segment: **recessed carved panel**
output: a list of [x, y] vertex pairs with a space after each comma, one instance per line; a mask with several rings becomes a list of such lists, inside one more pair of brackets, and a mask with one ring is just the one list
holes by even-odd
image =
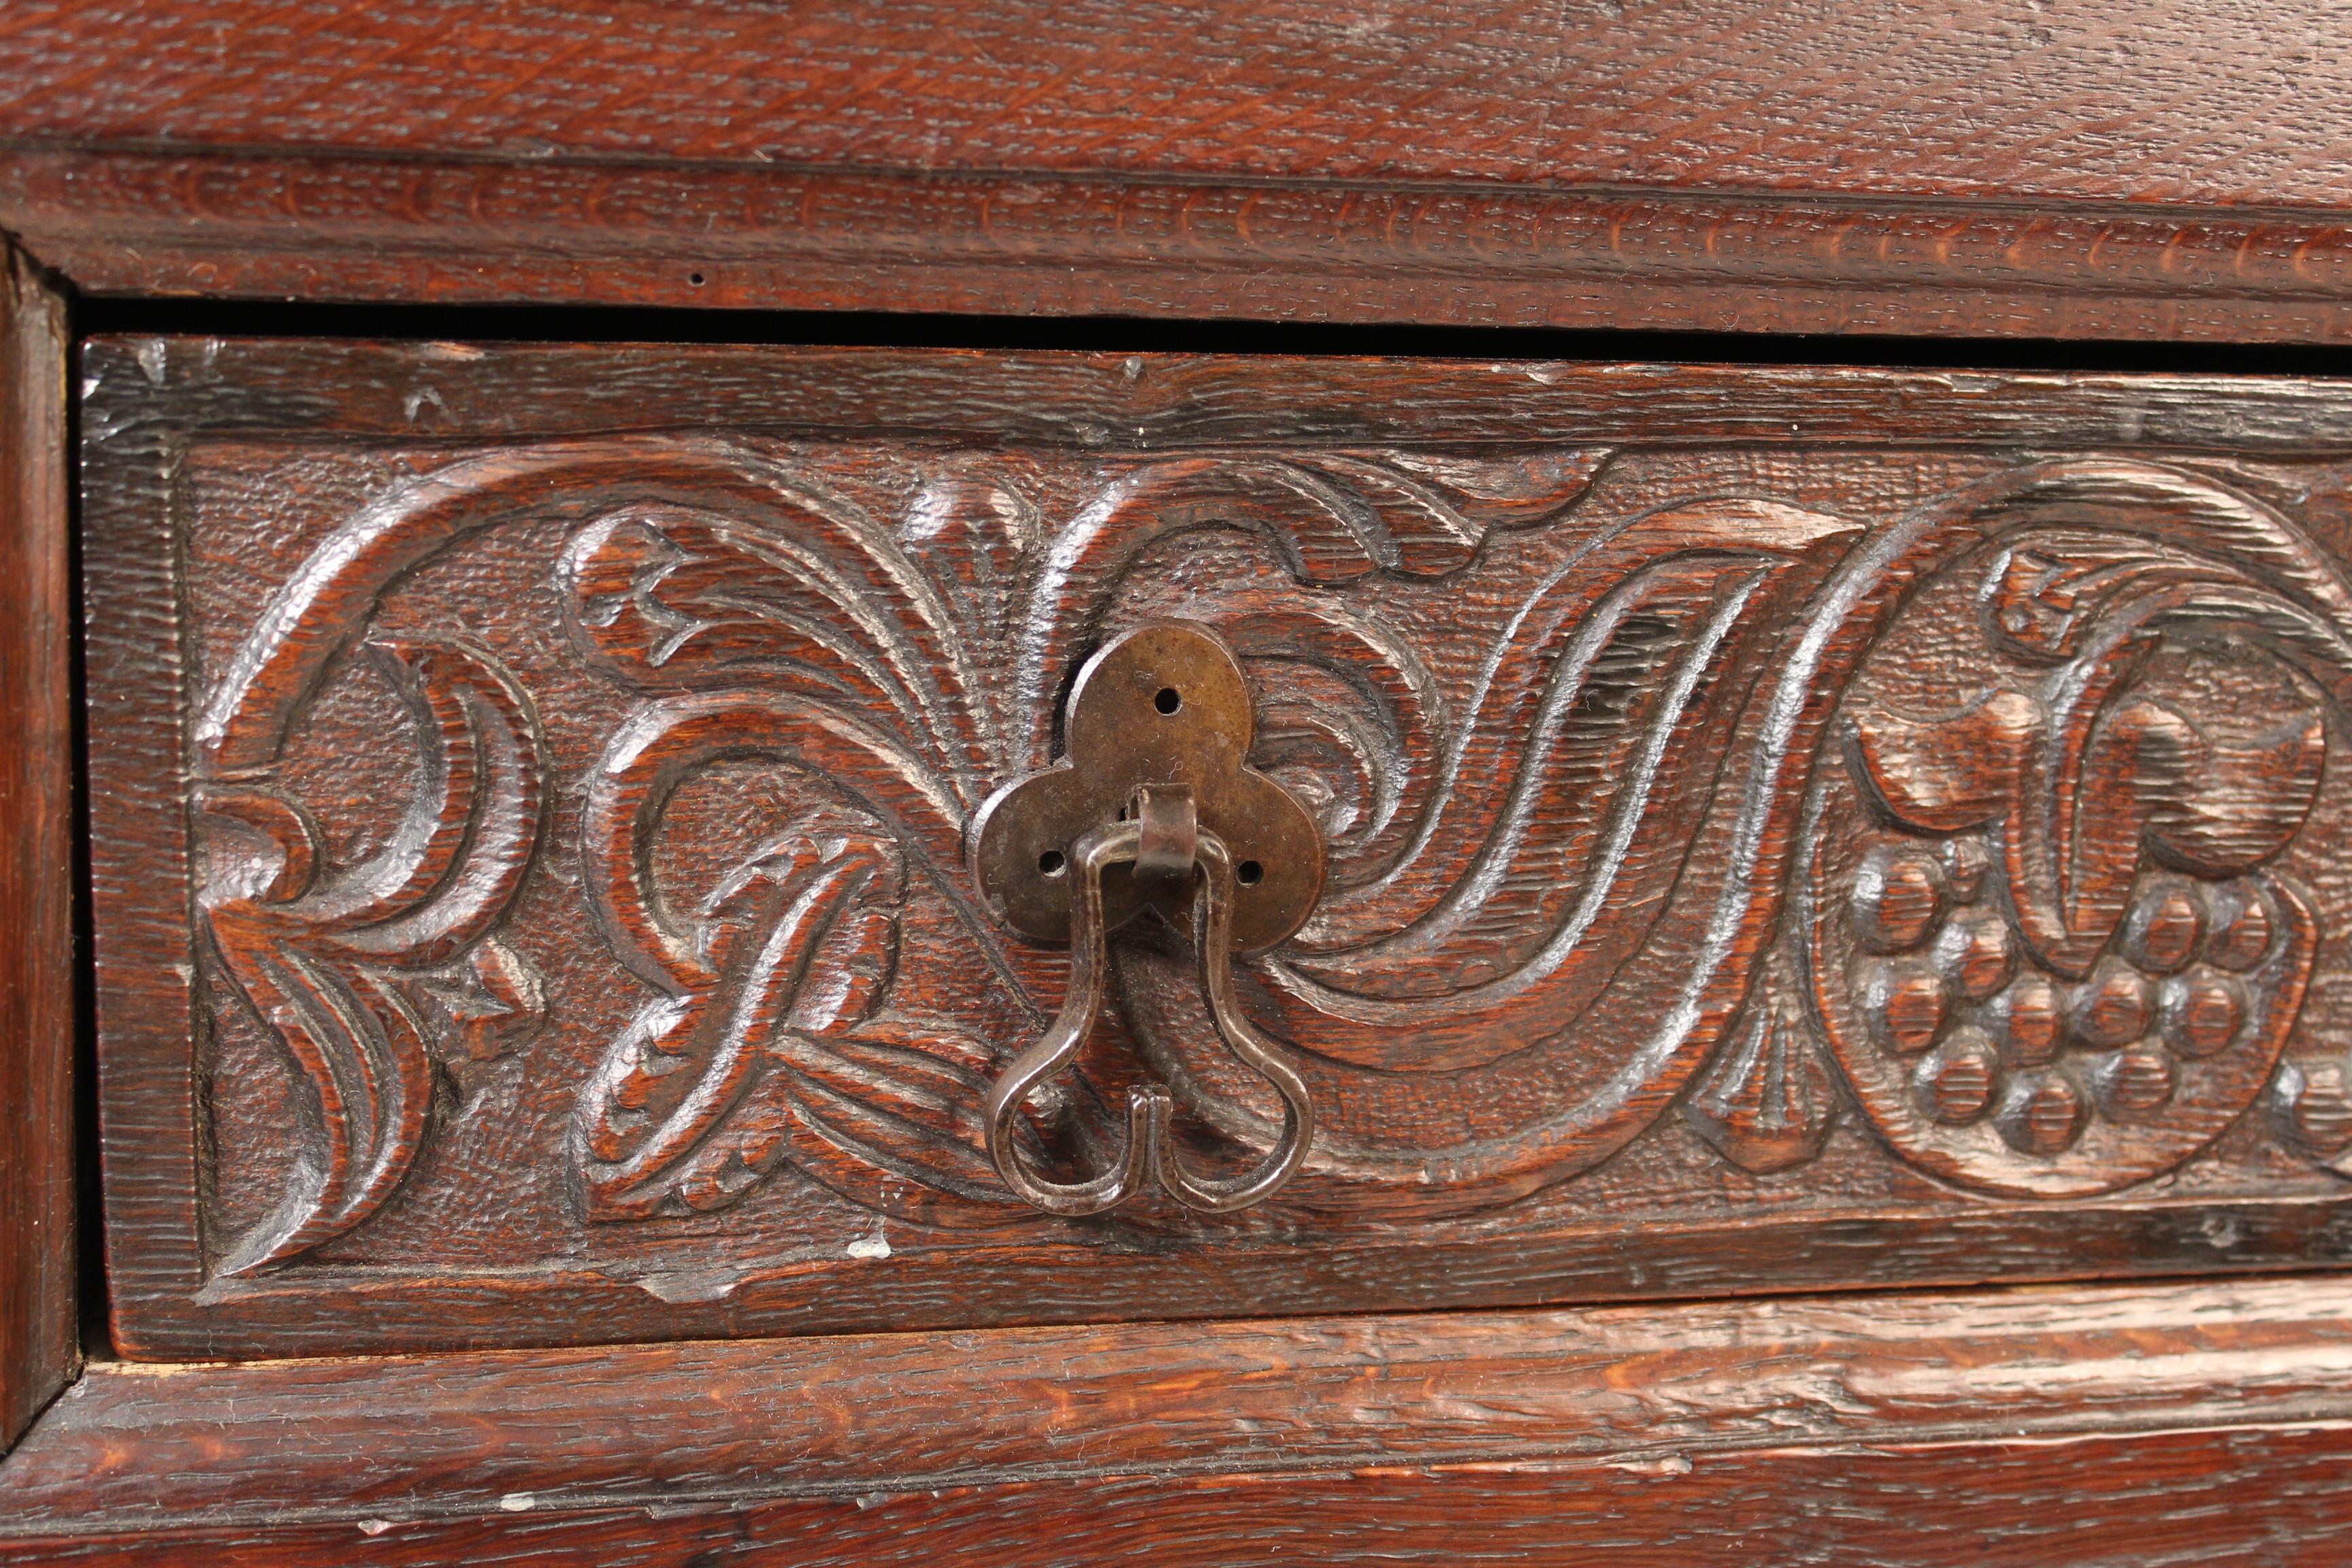
[[[125, 1339], [157, 1354], [303, 1348], [336, 1316], [339, 1344], [457, 1344], [1884, 1281], [1811, 1241], [1863, 1223], [1916, 1244], [1913, 1279], [2183, 1267], [2072, 1200], [2326, 1215], [2352, 1131], [2346, 1071], [2352, 631], [2333, 395], [2263, 406], [2213, 383], [2208, 439], [2119, 447], [2133, 386], [2011, 382], [1997, 412], [1926, 377], [1001, 358], [592, 350], [478, 352], [97, 344], [89, 398], [93, 748], [108, 1179]], [[1150, 1202], [1094, 1221], [1045, 1219], [1010, 1196], [987, 1156], [982, 1098], [1059, 1005], [1067, 959], [992, 917], [967, 867], [973, 815], [996, 788], [1051, 763], [1070, 678], [1106, 637], [1147, 619], [1204, 625], [1240, 657], [1257, 711], [1255, 763], [1318, 815], [1328, 878], [1305, 928], [1243, 965], [1240, 1002], [1309, 1087], [1318, 1126], [1307, 1167], [1261, 1211], [1215, 1217]], [[1273, 1146], [1282, 1107], [1204, 1016], [1184, 933], [1149, 920], [1116, 939], [1117, 994], [1081, 1070], [1024, 1103], [1024, 1156], [1044, 1171], [1095, 1169], [1139, 1070], [1174, 1090], [1188, 1163], [1238, 1172]]]

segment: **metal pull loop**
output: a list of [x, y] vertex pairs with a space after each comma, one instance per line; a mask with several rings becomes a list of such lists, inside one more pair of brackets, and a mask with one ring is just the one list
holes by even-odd
[[1201, 879], [1201, 896], [1193, 900], [1195, 945], [1211, 1016], [1224, 1045], [1274, 1086], [1285, 1103], [1284, 1128], [1276, 1147], [1256, 1168], [1227, 1179], [1201, 1178], [1185, 1170], [1170, 1132], [1173, 1105], [1167, 1089], [1156, 1084], [1132, 1091], [1124, 1148], [1110, 1168], [1087, 1181], [1057, 1184], [1029, 1170], [1013, 1137], [1020, 1103], [1039, 1083], [1074, 1061], [1104, 1000], [1107, 957], [1101, 878], [1106, 868], [1139, 860], [1148, 828], [1142, 820], [1108, 823], [1080, 840], [1072, 853], [1071, 977], [1064, 1005], [1045, 1034], [1015, 1059], [991, 1089], [986, 1104], [988, 1149], [1000, 1173], [1015, 1194], [1045, 1212], [1068, 1217], [1107, 1212], [1136, 1196], [1148, 1174], [1186, 1206], [1203, 1212], [1227, 1213], [1255, 1205], [1284, 1184], [1303, 1160], [1312, 1139], [1314, 1114], [1306, 1084], [1235, 1006], [1231, 967], [1231, 928], [1235, 889], [1234, 862], [1222, 838], [1198, 829], [1193, 856]]
[[[1297, 931], [1310, 916], [1324, 882], [1324, 848], [1317, 818], [1273, 778], [1247, 765], [1255, 719], [1250, 691], [1238, 660], [1211, 631], [1184, 622], [1151, 622], [1117, 636], [1081, 668], [1065, 708], [1066, 752], [1057, 763], [1003, 786], [978, 812], [968, 832], [975, 883], [992, 912], [1013, 929], [1037, 942], [1068, 942], [1073, 956], [1067, 996], [1046, 1032], [1010, 1064], [986, 1098], [990, 1158], [1013, 1194], [1061, 1216], [1101, 1213], [1133, 1198], [1149, 1179], [1195, 1211], [1230, 1213], [1270, 1196], [1304, 1162], [1315, 1124], [1306, 1080], [1238, 1011], [1232, 972], [1233, 953], [1263, 952]], [[1166, 1088], [1152, 1084], [1130, 1095], [1126, 1142], [1113, 1167], [1080, 1183], [1053, 1182], [1026, 1166], [1013, 1137], [1022, 1102], [1045, 1079], [1073, 1064], [1106, 998], [1108, 934], [1149, 910], [1192, 931], [1208, 1009], [1223, 1044], [1276, 1089], [1285, 1105], [1283, 1131], [1271, 1155], [1242, 1175], [1213, 1179], [1185, 1170], [1171, 1132], [1174, 1101]]]

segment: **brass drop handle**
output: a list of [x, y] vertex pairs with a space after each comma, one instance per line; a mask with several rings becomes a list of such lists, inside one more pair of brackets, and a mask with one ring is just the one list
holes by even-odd
[[[1010, 1190], [1036, 1207], [1063, 1216], [1102, 1213], [1133, 1198], [1150, 1179], [1192, 1209], [1221, 1214], [1248, 1207], [1280, 1189], [1307, 1157], [1315, 1118], [1306, 1082], [1240, 1011], [1233, 992], [1232, 954], [1277, 942], [1304, 922], [1322, 888], [1324, 851], [1315, 818], [1276, 782], [1245, 766], [1253, 721], [1247, 688], [1234, 657], [1202, 627], [1156, 622], [1116, 638], [1082, 668], [1066, 709], [1066, 757], [998, 793], [976, 817], [971, 837], [976, 881], [996, 915], [1036, 941], [1067, 941], [1073, 952], [1068, 991], [1054, 1023], [998, 1078], [986, 1100], [988, 1151]], [[1132, 1091], [1124, 1148], [1108, 1169], [1085, 1181], [1055, 1182], [1031, 1170], [1013, 1136], [1022, 1101], [1045, 1079], [1076, 1060], [1105, 998], [1108, 933], [1150, 907], [1190, 924], [1210, 1015], [1225, 1047], [1274, 1086], [1285, 1107], [1276, 1146], [1252, 1169], [1231, 1178], [1202, 1178], [1185, 1169], [1171, 1134], [1173, 1099], [1160, 1084]]]

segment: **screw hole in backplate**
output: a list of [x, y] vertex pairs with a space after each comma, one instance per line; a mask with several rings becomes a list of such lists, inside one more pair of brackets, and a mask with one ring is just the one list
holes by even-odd
[[1050, 878], [1062, 876], [1066, 868], [1066, 858], [1060, 850], [1049, 849], [1039, 856], [1037, 864], [1039, 871], [1044, 875]]
[[1245, 887], [1257, 885], [1263, 879], [1264, 869], [1260, 862], [1251, 859], [1242, 861], [1235, 868], [1235, 878], [1238, 883]]
[[1175, 688], [1167, 686], [1157, 692], [1154, 699], [1154, 708], [1162, 715], [1172, 715], [1181, 710], [1182, 704], [1181, 693]]

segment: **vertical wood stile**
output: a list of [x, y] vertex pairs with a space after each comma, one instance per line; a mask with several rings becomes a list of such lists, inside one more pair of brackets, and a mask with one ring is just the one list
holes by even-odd
[[0, 1443], [11, 1442], [76, 1371], [72, 1063], [74, 1031], [72, 874], [73, 742], [69, 684], [70, 607], [66, 443], [67, 331], [63, 301], [19, 251], [0, 258]]

